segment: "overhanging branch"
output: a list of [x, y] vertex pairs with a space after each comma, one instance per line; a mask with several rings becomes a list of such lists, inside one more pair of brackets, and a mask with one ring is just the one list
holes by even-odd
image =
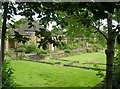
[[101, 31], [100, 30], [100, 26], [97, 27], [93, 25], [92, 27], [96, 29], [95, 30], [105, 37], [105, 38], [108, 42], [108, 37]]

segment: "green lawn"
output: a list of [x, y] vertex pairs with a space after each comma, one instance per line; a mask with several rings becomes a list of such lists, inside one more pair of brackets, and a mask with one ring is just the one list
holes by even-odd
[[[27, 61], [19, 60], [10, 60], [11, 65], [14, 70], [15, 76], [15, 81], [23, 87], [93, 87], [101, 81], [102, 81], [102, 78], [99, 78], [96, 74], [97, 71], [90, 70], [77, 68], [67, 67], [66, 67], [59, 65], [51, 65], [40, 63]], [[98, 53], [89, 53], [91, 54], [86, 53], [88, 54], [83, 54], [83, 55], [80, 59], [83, 60], [84, 56], [87, 56], [92, 55], [92, 57], [88, 57], [91, 59], [94, 58], [95, 61], [95, 55], [93, 58], [93, 55]], [[72, 57], [67, 57], [64, 59], [68, 58], [70, 59], [74, 58], [74, 56], [70, 56]], [[75, 58], [77, 60], [79, 60], [79, 56], [78, 54], [76, 58], [76, 55]], [[100, 56], [99, 56], [96, 56], [99, 60]], [[104, 57], [104, 55], [103, 55], [100, 57]], [[87, 60], [87, 57], [86, 58]]]
[[86, 63], [84, 62], [89, 63], [106, 63], [105, 56], [105, 54], [103, 53], [87, 53], [83, 54], [77, 55], [61, 58], [59, 59], [64, 59], [68, 60], [66, 59], [73, 60], [77, 60], [81, 62], [82, 63]]
[[[93, 65], [96, 63], [101, 63], [105, 64], [106, 62], [105, 58], [105, 54], [103, 53], [86, 53], [84, 54], [74, 55], [72, 56], [60, 58], [56, 60], [55, 59], [41, 60], [39, 61], [49, 62], [53, 63], [57, 62], [61, 62], [61, 64], [68, 64], [72, 62], [70, 61], [79, 61], [79, 63], [74, 63], [73, 65], [81, 66], [90, 67], [95, 67]], [[106, 65], [99, 65], [99, 68], [106, 68]], [[63, 60], [71, 60], [69, 61], [61, 61]], [[84, 63], [89, 63], [87, 64], [82, 64]], [[91, 63], [93, 64], [88, 64]]]

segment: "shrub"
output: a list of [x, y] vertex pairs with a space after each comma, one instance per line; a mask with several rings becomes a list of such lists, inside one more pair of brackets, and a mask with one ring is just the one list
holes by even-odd
[[16, 59], [25, 60], [29, 60], [29, 57], [24, 53], [20, 53], [19, 55], [18, 53], [18, 58]]
[[49, 50], [43, 50], [41, 47], [39, 50], [39, 47], [36, 51], [37, 55], [40, 55], [43, 59], [44, 57], [49, 55]]
[[9, 65], [10, 63], [8, 61], [4, 61], [3, 65], [2, 66], [2, 87], [6, 89], [15, 89], [16, 88], [18, 84], [17, 85], [14, 81], [14, 78], [13, 73], [14, 75], [13, 70]]
[[29, 53], [37, 51], [36, 50], [36, 45], [34, 44], [27, 44], [25, 45], [21, 45], [17, 47], [17, 51], [20, 52], [24, 52]]
[[[96, 74], [99, 78], [104, 78], [105, 76], [102, 70], [98, 70]], [[93, 67], [97, 69], [99, 69], [99, 65], [97, 64], [93, 64]]]
[[7, 50], [9, 51], [5, 51], [5, 56], [10, 57], [11, 59], [12, 55], [10, 54], [13, 54], [13, 50]]
[[20, 52], [25, 52], [26, 50], [26, 46], [25, 45], [21, 45], [17, 47], [17, 51]]
[[41, 49], [37, 49], [36, 52], [38, 55], [41, 54], [47, 54], [47, 52], [45, 50]]
[[13, 50], [7, 50], [9, 51], [5, 51], [4, 56], [5, 54], [5, 59], [15, 59], [15, 55], [14, 54], [13, 56], [14, 52]]
[[93, 44], [92, 47], [93, 51], [97, 52], [101, 50], [103, 50], [104, 47], [98, 44]]
[[70, 53], [70, 49], [65, 49], [64, 52], [66, 53]]
[[25, 52], [28, 53], [35, 52], [36, 50], [36, 45], [34, 44], [28, 44], [27, 46], [26, 44], [26, 48]]
[[86, 48], [86, 52], [89, 53], [93, 52], [94, 51], [90, 48]]
[[79, 47], [79, 42], [80, 41], [76, 40], [71, 41], [73, 40], [70, 41], [66, 43], [64, 42], [60, 42], [58, 46], [59, 49], [62, 50], [67, 49], [71, 49], [69, 50], [75, 49]]
[[27, 50], [23, 47], [19, 47], [18, 49], [17, 47], [17, 51], [20, 52], [25, 52]]

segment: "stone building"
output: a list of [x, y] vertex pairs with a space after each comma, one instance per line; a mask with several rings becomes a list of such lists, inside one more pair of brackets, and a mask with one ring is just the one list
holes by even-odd
[[[30, 29], [28, 23], [23, 24], [20, 28], [16, 29], [11, 29], [7, 30], [11, 33], [10, 34], [11, 37], [15, 35], [14, 31], [19, 32], [19, 34], [23, 35], [22, 36], [30, 38], [30, 40], [26, 43], [28, 44], [33, 43], [37, 45], [37, 41], [38, 41], [41, 39], [36, 36], [35, 35], [35, 31], [39, 31], [39, 29], [43, 29], [49, 31], [43, 27], [45, 26], [39, 25], [40, 24], [36, 22], [32, 22], [33, 25]], [[6, 51], [12, 48], [14, 49], [15, 48], [18, 46], [18, 43], [12, 39], [7, 39], [5, 42], [5, 49]], [[51, 43], [49, 46], [48, 46], [50, 50], [54, 50], [55, 49]]]

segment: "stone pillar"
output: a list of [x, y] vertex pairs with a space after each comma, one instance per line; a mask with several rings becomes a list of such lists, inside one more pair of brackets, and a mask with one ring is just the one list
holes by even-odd
[[5, 40], [5, 51], [8, 51], [9, 49], [9, 40], [7, 40], [9, 39]]
[[50, 51], [54, 51], [55, 49], [56, 48], [52, 45], [54, 44], [49, 44], [49, 47]]

